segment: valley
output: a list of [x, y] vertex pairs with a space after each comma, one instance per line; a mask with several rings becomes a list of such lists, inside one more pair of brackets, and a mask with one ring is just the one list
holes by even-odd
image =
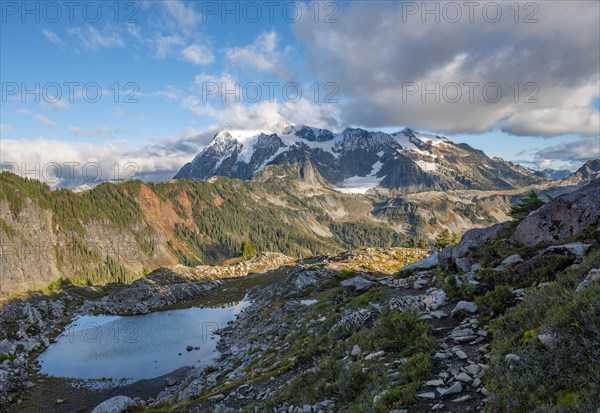
[[[397, 248], [367, 248], [297, 260], [273, 253], [262, 253], [222, 267], [188, 267], [177, 265], [160, 269], [129, 285], [81, 286], [66, 284], [48, 294], [35, 292], [4, 302], [0, 316], [5, 337], [0, 343], [4, 358], [0, 372], [10, 387], [4, 388], [0, 400], [13, 406], [9, 411], [32, 412], [50, 404], [54, 412], [88, 411], [105, 399], [105, 406], [128, 406], [126, 412], [234, 412], [243, 411], [312, 412], [401, 411], [422, 412], [443, 409], [496, 411], [517, 402], [534, 410], [540, 398], [558, 406], [586, 408], [598, 402], [595, 383], [597, 365], [586, 363], [585, 357], [597, 357], [597, 306], [600, 237], [598, 232], [600, 181], [595, 181], [577, 191], [556, 198], [521, 220], [468, 231], [459, 243], [428, 257], [428, 250]], [[251, 303], [215, 333], [219, 354], [207, 366], [191, 366], [130, 384], [116, 380], [101, 380], [95, 391], [93, 381], [46, 376], [38, 363], [75, 316], [101, 314], [141, 317], [187, 308], [220, 308], [246, 299]], [[168, 352], [195, 355], [195, 344], [182, 341]], [[568, 396], [554, 391], [565, 380], [579, 385]], [[586, 220], [573, 227], [568, 220], [580, 217], [582, 209], [587, 211]], [[559, 379], [549, 363], [555, 363], [564, 379]], [[548, 222], [558, 223], [545, 235]], [[573, 317], [577, 317], [579, 327], [573, 329]], [[200, 352], [207, 343], [198, 343]]]
[[390, 247], [431, 247], [434, 237], [446, 228], [460, 235], [473, 227], [482, 227], [508, 220], [510, 205], [533, 190], [553, 197], [574, 190], [597, 176], [600, 169], [598, 162], [589, 162], [579, 171], [560, 181], [543, 180], [539, 183], [510, 189], [464, 189], [396, 194], [382, 188], [366, 194], [350, 194], [339, 192], [320, 177], [318, 171], [308, 162], [271, 164], [246, 181], [224, 177], [212, 177], [207, 181], [177, 180], [156, 184], [133, 181], [118, 183], [104, 183], [78, 194], [64, 188], [54, 191], [39, 181], [25, 179], [6, 172], [0, 173], [2, 188], [0, 195], [0, 236], [2, 248], [0, 296], [27, 290], [43, 289], [64, 279], [83, 285], [94, 285], [113, 282], [130, 282], [161, 266], [179, 263], [184, 265], [221, 264], [238, 257], [244, 243], [260, 251], [273, 251], [297, 258], [367, 246]]

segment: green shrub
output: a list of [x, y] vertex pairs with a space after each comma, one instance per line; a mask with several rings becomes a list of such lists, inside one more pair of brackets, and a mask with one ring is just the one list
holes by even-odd
[[416, 385], [411, 383], [412, 384], [405, 385], [389, 390], [388, 390], [381, 395], [381, 400], [379, 406], [380, 409], [384, 411], [389, 411], [395, 409], [399, 409], [406, 406], [410, 403], [416, 399], [417, 389]]
[[477, 297], [475, 301], [479, 308], [484, 318], [489, 319], [498, 316], [502, 314], [515, 303], [515, 297], [512, 292], [512, 289], [503, 285], [499, 285], [494, 290], [486, 292], [483, 296]]
[[470, 301], [474, 298], [478, 291], [477, 286], [466, 282], [460, 282], [455, 275], [450, 275], [447, 280], [442, 286], [442, 288], [449, 298], [453, 300], [465, 300]]
[[359, 295], [352, 299], [348, 306], [350, 308], [359, 308], [364, 307], [372, 303], [375, 303], [381, 300], [384, 296], [384, 287], [373, 287], [368, 291], [364, 293]]
[[491, 285], [491, 287], [504, 284], [509, 285], [515, 288], [523, 288], [531, 286], [534, 283], [546, 282], [553, 281], [559, 273], [563, 271], [575, 262], [575, 256], [568, 254], [547, 253], [543, 255], [539, 255], [527, 260], [523, 263], [508, 268], [500, 271], [496, 271], [492, 269], [486, 269], [480, 270], [478, 274], [483, 281]]
[[538, 196], [536, 192], [532, 190], [527, 197], [522, 199], [520, 203], [512, 205], [509, 214], [514, 220], [521, 220], [527, 216], [531, 212], [539, 208], [545, 204]]
[[[507, 411], [548, 412], [593, 412], [600, 404], [600, 364], [596, 362], [600, 357], [600, 286], [592, 286], [578, 294], [574, 294], [571, 282], [561, 277], [557, 283], [533, 292], [513, 309], [491, 323], [494, 330], [493, 359], [484, 376], [484, 381], [493, 394], [486, 408], [487, 412]], [[538, 338], [539, 333], [554, 334], [554, 341], [544, 345]], [[508, 363], [503, 360], [507, 353], [517, 353], [520, 361]]]
[[12, 355], [0, 353], [0, 363], [1, 363], [6, 360], [13, 360], [16, 358], [16, 354], [12, 354]]
[[460, 240], [460, 236], [452, 232], [445, 228], [441, 233], [436, 236], [435, 241], [435, 247], [439, 250], [457, 244]]
[[401, 357], [407, 357], [417, 353], [427, 353], [433, 349], [434, 345], [429, 324], [418, 317], [416, 313], [409, 311], [401, 312], [394, 310], [382, 315], [377, 321], [372, 328], [363, 332], [361, 348], [366, 348], [372, 351], [377, 351], [381, 350], [393, 353]]

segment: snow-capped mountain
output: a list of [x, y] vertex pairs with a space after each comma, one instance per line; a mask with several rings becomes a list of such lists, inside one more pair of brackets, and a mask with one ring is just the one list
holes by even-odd
[[563, 179], [567, 177], [573, 173], [570, 170], [566, 169], [558, 170], [550, 168], [546, 168], [546, 169], [541, 170], [542, 173], [555, 180], [558, 180]]
[[391, 190], [405, 193], [430, 190], [467, 189], [506, 189], [524, 186], [544, 179], [521, 167], [497, 158], [490, 158], [482, 152], [464, 144], [456, 144], [443, 137], [418, 133], [408, 128], [396, 133], [373, 132], [361, 129], [347, 128], [340, 133], [303, 125], [297, 126], [285, 124], [276, 131], [256, 130], [252, 131], [230, 130], [217, 133], [210, 144], [189, 163], [182, 167], [175, 177], [204, 180], [216, 176], [249, 179], [269, 165], [309, 161], [322, 177], [335, 188], [343, 192], [363, 193], [371, 189]]

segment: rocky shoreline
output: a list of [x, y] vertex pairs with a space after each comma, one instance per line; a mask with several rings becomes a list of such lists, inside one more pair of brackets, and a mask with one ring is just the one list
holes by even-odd
[[[225, 279], [240, 277], [257, 272], [268, 272], [293, 261], [289, 257], [276, 253], [260, 253], [250, 259], [229, 266], [215, 267], [204, 266], [186, 267], [179, 265], [167, 268], [160, 268], [128, 286], [106, 287], [82, 287], [67, 285], [60, 291], [48, 294], [33, 292], [21, 297], [6, 300], [0, 304], [0, 410], [12, 404], [19, 404], [19, 394], [37, 385], [28, 379], [40, 369], [34, 359], [48, 347], [55, 337], [63, 332], [63, 327], [78, 316], [92, 314], [104, 314], [121, 315], [144, 314], [172, 305], [201, 297], [213, 290]], [[91, 296], [101, 297], [88, 299], [84, 298]]]
[[[584, 331], [591, 355], [600, 343], [595, 317], [578, 318], [580, 313], [600, 311], [600, 230], [596, 224], [575, 228], [553, 224], [553, 241], [531, 245], [519, 241], [520, 227], [533, 228], [546, 225], [548, 220], [578, 213], [578, 201], [591, 202], [585, 190], [583, 196], [549, 202], [540, 214], [533, 213], [520, 222], [467, 231], [460, 243], [429, 256], [422, 250], [394, 248], [365, 248], [340, 254], [325, 255], [293, 263], [282, 255], [260, 254], [254, 264], [242, 264], [223, 270], [179, 267], [159, 270], [127, 287], [110, 287], [103, 291], [85, 286], [61, 292], [54, 298], [32, 293], [28, 300], [13, 300], [3, 306], [0, 316], [5, 336], [0, 342], [0, 352], [8, 355], [0, 364], [0, 401], [16, 406], [20, 397], [36, 384], [27, 379], [37, 370], [31, 356], [44, 349], [65, 323], [78, 313], [142, 314], [205, 297], [220, 300], [233, 291], [251, 294], [252, 304], [218, 332], [220, 358], [208, 368], [191, 368], [154, 382], [156, 393], [135, 397], [117, 394], [97, 406], [92, 412], [144, 411], [236, 413], [243, 412], [309, 413], [347, 411], [367, 411], [393, 413], [449, 411], [493, 411], [497, 405], [523, 402], [526, 395], [505, 394], [502, 381], [534, 386], [547, 378], [539, 376], [536, 363], [556, 357], [565, 363], [561, 374], [573, 366], [580, 352], [556, 352], [581, 332], [567, 330], [574, 324], [592, 323]], [[550, 404], [581, 407], [593, 394], [584, 397], [570, 394]], [[546, 319], [546, 307], [560, 300], [561, 311], [553, 311], [564, 319]], [[516, 330], [511, 342], [495, 331], [511, 331]], [[586, 380], [594, 391], [593, 371]], [[559, 379], [544, 383], [553, 387]], [[581, 305], [568, 311], [569, 305]]]

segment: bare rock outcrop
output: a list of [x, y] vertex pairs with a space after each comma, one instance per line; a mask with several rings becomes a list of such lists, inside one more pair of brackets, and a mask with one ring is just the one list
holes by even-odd
[[525, 245], [534, 245], [542, 241], [551, 242], [560, 241], [568, 237], [576, 236], [584, 231], [597, 224], [600, 220], [600, 178], [576, 191], [557, 197], [529, 215], [517, 226], [513, 239]]
[[468, 272], [476, 261], [471, 256], [471, 249], [482, 245], [488, 241], [497, 237], [500, 232], [510, 226], [512, 222], [505, 222], [486, 228], [478, 228], [467, 231], [463, 236], [458, 244], [445, 248], [438, 253], [438, 258], [439, 262], [442, 267], [448, 267], [455, 266], [464, 273]]

